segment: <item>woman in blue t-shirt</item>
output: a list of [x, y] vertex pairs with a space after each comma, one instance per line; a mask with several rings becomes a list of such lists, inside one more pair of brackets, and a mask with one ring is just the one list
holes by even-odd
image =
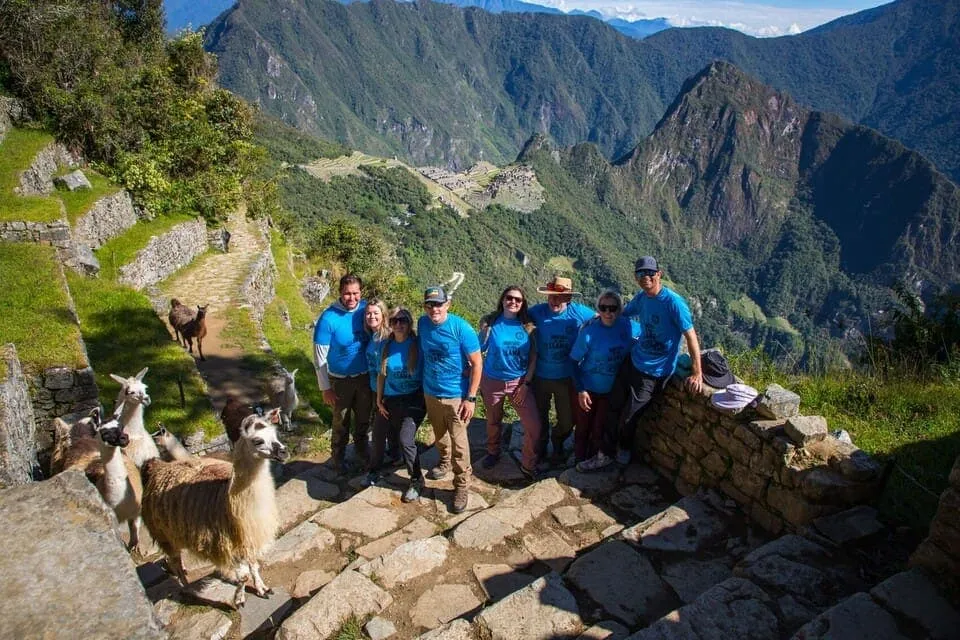
[[[378, 376], [380, 365], [382, 347], [385, 340], [390, 334], [387, 318], [387, 308], [385, 303], [377, 297], [369, 300], [364, 312], [364, 329], [369, 337], [365, 350], [365, 355], [372, 394], [376, 394]], [[385, 443], [387, 446], [388, 456], [396, 460], [396, 456], [388, 455], [397, 451], [396, 437], [386, 433], [378, 433], [374, 425], [372, 437], [372, 446], [367, 468], [368, 474], [364, 484], [369, 486], [376, 483], [379, 479], [379, 469], [383, 465]], [[387, 442], [388, 435], [392, 436], [388, 444]], [[375, 418], [375, 409], [371, 418]]]
[[534, 479], [537, 462], [536, 446], [539, 440], [541, 425], [534, 396], [530, 389], [536, 364], [535, 327], [533, 320], [529, 317], [526, 296], [519, 286], [509, 286], [501, 294], [496, 311], [483, 318], [480, 329], [481, 349], [485, 354], [480, 390], [485, 406], [487, 422], [487, 454], [480, 464], [488, 469], [496, 465], [501, 454], [502, 421], [504, 400], [509, 397], [520, 418], [524, 431], [521, 470], [528, 479]]
[[578, 463], [590, 458], [598, 452], [601, 444], [603, 424], [607, 411], [609, 395], [620, 367], [629, 355], [634, 341], [640, 332], [640, 325], [621, 315], [623, 307], [622, 297], [617, 293], [609, 290], [602, 293], [596, 302], [599, 316], [583, 324], [569, 356], [574, 362], [574, 384], [577, 391], [577, 401], [574, 408], [575, 431], [574, 440], [574, 454]]
[[[422, 365], [411, 313], [403, 307], [396, 307], [389, 316], [390, 333], [383, 342], [378, 369], [376, 397], [377, 411], [373, 431], [376, 444], [379, 440], [382, 453], [382, 442], [388, 434], [391, 440], [396, 439], [410, 478], [410, 483], [401, 500], [411, 502], [418, 499], [423, 489], [423, 478], [415, 435], [426, 414], [422, 385]], [[375, 443], [373, 451], [378, 451]], [[370, 473], [378, 473], [375, 468]]]

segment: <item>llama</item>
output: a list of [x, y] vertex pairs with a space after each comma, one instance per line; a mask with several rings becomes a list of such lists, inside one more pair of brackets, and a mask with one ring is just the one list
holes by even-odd
[[228, 394], [226, 403], [220, 414], [220, 418], [224, 425], [226, 433], [231, 443], [235, 443], [239, 436], [240, 427], [242, 423], [248, 416], [262, 413], [254, 407], [242, 401], [235, 396]]
[[[83, 466], [87, 463], [80, 463], [80, 458], [96, 457], [97, 449], [95, 445], [96, 434], [93, 422], [91, 417], [84, 417], [71, 426], [61, 418], [57, 417], [53, 421], [53, 448], [51, 454], [51, 475], [55, 475], [67, 468]], [[81, 453], [80, 447], [85, 445], [72, 446], [82, 440], [89, 440], [89, 452]]]
[[277, 394], [275, 404], [281, 408], [282, 425], [287, 432], [293, 429], [292, 417], [299, 404], [299, 400], [295, 384], [295, 379], [298, 369], [290, 372], [281, 366], [281, 375], [284, 385], [282, 390]]
[[133, 377], [126, 378], [110, 373], [111, 378], [121, 385], [117, 398], [114, 413], [118, 418], [130, 440], [126, 450], [128, 454], [137, 466], [141, 468], [144, 462], [151, 458], [159, 457], [159, 452], [153, 440], [145, 429], [143, 419], [144, 407], [149, 406], [151, 402], [146, 386], [142, 381], [149, 368], [145, 367]]
[[192, 309], [184, 305], [177, 298], [172, 298], [170, 302], [171, 309], [168, 314], [168, 320], [175, 333], [175, 339], [177, 343], [186, 346], [186, 342], [181, 338], [180, 329], [185, 324], [194, 319], [195, 315]]
[[162, 423], [157, 423], [158, 430], [151, 435], [159, 449], [167, 454], [164, 459], [168, 461], [184, 461], [199, 465], [215, 463], [230, 462], [231, 458], [230, 453], [214, 452], [204, 456], [193, 455], [174, 434], [167, 430]]
[[202, 340], [206, 335], [207, 331], [205, 319], [209, 304], [202, 306], [198, 305], [196, 316], [191, 320], [181, 325], [179, 330], [188, 347], [189, 353], [193, 353], [192, 349], [193, 345], [193, 339], [196, 338], [201, 362], [206, 360], [202, 352]]
[[276, 537], [279, 521], [274, 484], [269, 463], [271, 459], [282, 461], [287, 458], [287, 450], [278, 439], [276, 426], [280, 421], [280, 408], [275, 408], [262, 417], [252, 413], [241, 422], [235, 444], [233, 464], [193, 465], [188, 462], [165, 462], [157, 458], [149, 460], [142, 467], [144, 490], [142, 505], [143, 519], [180, 581], [187, 584], [180, 553], [186, 550], [226, 571], [234, 572], [238, 583], [233, 602], [238, 608], [245, 603], [244, 583], [252, 577], [257, 595], [265, 598], [270, 591], [260, 575], [260, 558]]

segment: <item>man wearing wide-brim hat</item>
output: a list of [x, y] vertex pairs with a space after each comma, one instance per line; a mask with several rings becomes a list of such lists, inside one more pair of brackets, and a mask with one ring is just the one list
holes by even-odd
[[[581, 294], [573, 289], [572, 279], [555, 275], [547, 284], [537, 288], [537, 292], [547, 296], [547, 301], [534, 306], [528, 310], [537, 327], [536, 336], [537, 360], [533, 386], [542, 427], [538, 448], [538, 458], [546, 461], [548, 441], [552, 441], [553, 453], [550, 460], [556, 465], [565, 461], [563, 444], [573, 429], [574, 405], [578, 398], [573, 381], [573, 363], [569, 356], [582, 324], [596, 315], [592, 308], [572, 301], [573, 297]], [[549, 412], [551, 400], [555, 406], [557, 422], [550, 433]]]
[[623, 310], [623, 315], [637, 320], [641, 326], [641, 333], [619, 373], [611, 393], [601, 449], [597, 455], [576, 465], [578, 471], [593, 471], [604, 468], [616, 461], [622, 464], [629, 463], [633, 445], [636, 421], [655, 396], [662, 391], [665, 383], [676, 369], [682, 337], [686, 342], [691, 362], [691, 374], [686, 381], [688, 388], [697, 392], [701, 390], [703, 382], [699, 344], [688, 305], [683, 297], [661, 283], [662, 271], [655, 257], [645, 255], [635, 262], [635, 276], [640, 289]]

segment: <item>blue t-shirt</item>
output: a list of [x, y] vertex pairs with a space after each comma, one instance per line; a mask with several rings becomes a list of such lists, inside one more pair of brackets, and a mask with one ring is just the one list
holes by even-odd
[[386, 377], [384, 387], [384, 396], [398, 396], [413, 393], [420, 389], [422, 383], [423, 357], [418, 356], [416, 365], [413, 372], [409, 370], [408, 365], [410, 357], [410, 349], [416, 339], [412, 336], [400, 344], [391, 340], [385, 343], [386, 355]]
[[537, 359], [535, 375], [541, 378], [556, 380], [572, 377], [573, 371], [573, 363], [568, 356], [583, 323], [595, 316], [595, 312], [587, 306], [577, 303], [569, 303], [564, 311], [554, 315], [547, 303], [541, 303], [530, 308], [529, 312], [537, 326]]
[[532, 339], [518, 319], [507, 320], [501, 315], [494, 320], [486, 335], [481, 349], [486, 352], [483, 370], [485, 374], [491, 378], [502, 381], [508, 381], [517, 379], [525, 374], [529, 363], [531, 345]]
[[371, 389], [376, 392], [382, 352], [384, 341], [371, 336], [369, 341], [365, 350], [365, 354], [370, 381]]
[[314, 344], [329, 347], [327, 358], [328, 371], [334, 376], [341, 377], [361, 375], [367, 371], [367, 364], [364, 353], [369, 337], [364, 328], [364, 311], [367, 303], [362, 300], [354, 311], [347, 311], [338, 303], [330, 306], [322, 313], [316, 325], [314, 335]]
[[436, 326], [426, 315], [419, 318], [418, 329], [421, 356], [423, 360], [423, 385], [425, 393], [438, 398], [464, 398], [469, 390], [469, 377], [463, 374], [469, 362], [468, 356], [481, 350], [476, 331], [464, 319], [449, 313], [446, 322]]
[[574, 379], [577, 390], [605, 394], [610, 392], [620, 366], [629, 354], [634, 341], [640, 334], [641, 329], [639, 324], [621, 315], [611, 327], [606, 326], [597, 318], [584, 324], [570, 353], [570, 358], [575, 364]]
[[680, 295], [664, 285], [657, 296], [651, 297], [640, 291], [624, 308], [623, 315], [636, 318], [642, 328], [642, 334], [631, 350], [631, 360], [635, 368], [639, 371], [658, 378], [671, 375], [674, 371], [679, 354], [681, 340], [683, 333], [693, 328], [692, 315], [686, 302]]

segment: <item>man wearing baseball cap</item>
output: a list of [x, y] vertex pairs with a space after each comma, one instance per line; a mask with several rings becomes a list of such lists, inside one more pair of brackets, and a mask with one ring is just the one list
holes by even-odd
[[703, 382], [699, 344], [688, 305], [683, 297], [661, 283], [662, 270], [653, 256], [643, 256], [635, 262], [635, 274], [640, 290], [624, 308], [623, 315], [634, 318], [642, 326], [642, 332], [622, 368], [611, 392], [601, 451], [595, 456], [577, 465], [578, 471], [594, 471], [605, 467], [616, 461], [622, 464], [629, 464], [633, 443], [636, 420], [673, 373], [679, 356], [681, 338], [685, 339], [693, 370], [685, 382], [690, 390], [700, 392]]
[[[434, 480], [444, 479], [453, 470], [454, 497], [451, 511], [461, 514], [467, 507], [469, 481], [472, 472], [467, 427], [475, 411], [476, 398], [482, 374], [482, 360], [478, 335], [469, 323], [458, 316], [448, 313], [451, 300], [441, 285], [426, 288], [424, 295], [424, 314], [418, 321], [418, 332], [420, 355], [423, 359], [423, 387], [428, 417], [433, 427], [440, 458], [439, 465], [427, 473], [427, 477]], [[462, 373], [469, 368], [469, 378]]]

